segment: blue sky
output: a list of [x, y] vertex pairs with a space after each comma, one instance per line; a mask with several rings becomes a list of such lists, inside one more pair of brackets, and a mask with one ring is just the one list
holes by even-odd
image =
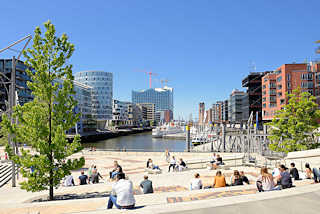
[[[293, 0], [232, 0], [217, 1], [213, 0], [100, 0], [86, 1], [82, 0], [72, 1], [6, 0], [1, 2], [0, 11], [0, 49], [28, 34], [32, 34], [35, 27], [40, 25], [49, 19], [54, 23], [59, 34], [65, 32], [76, 47], [76, 51], [70, 61], [74, 66], [74, 72], [85, 70], [102, 70], [114, 73], [114, 98], [122, 100], [131, 100], [131, 89], [147, 89], [147, 75], [141, 72], [135, 72], [141, 70], [151, 70], [158, 74], [157, 79], [169, 79], [169, 85], [174, 88], [175, 117], [183, 116], [188, 118], [190, 113], [197, 117], [198, 103], [203, 100], [207, 107], [216, 101], [228, 98], [231, 91], [235, 88], [241, 89], [241, 81], [252, 69], [252, 63], [256, 64], [256, 71], [273, 70], [284, 63], [301, 62], [307, 59], [316, 58], [315, 50], [316, 46], [315, 41], [320, 39], [319, 16], [320, 1], [316, 0], [303, 1]], [[0, 53], [0, 58], [12, 56], [15, 52]], [[154, 80], [153, 85], [157, 87], [161, 86], [159, 80]]]

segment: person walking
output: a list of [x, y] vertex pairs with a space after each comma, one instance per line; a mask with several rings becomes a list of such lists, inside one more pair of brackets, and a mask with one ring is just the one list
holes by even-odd
[[168, 149], [165, 150], [165, 156], [167, 164], [168, 163], [170, 162], [170, 153]]

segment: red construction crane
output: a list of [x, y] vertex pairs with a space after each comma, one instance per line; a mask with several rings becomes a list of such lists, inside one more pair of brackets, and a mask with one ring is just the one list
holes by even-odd
[[151, 72], [143, 71], [137, 71], [139, 72], [143, 72], [147, 74], [148, 76], [149, 74], [149, 87], [152, 88], [152, 75], [156, 76], [157, 74], [153, 72], [149, 71]]

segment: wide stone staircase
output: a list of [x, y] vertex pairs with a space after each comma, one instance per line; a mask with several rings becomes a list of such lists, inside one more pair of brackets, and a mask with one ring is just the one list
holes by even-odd
[[[0, 188], [7, 184], [12, 178], [12, 164], [9, 162], [3, 162], [1, 163], [0, 164]], [[19, 170], [16, 168], [17, 171], [16, 172]]]

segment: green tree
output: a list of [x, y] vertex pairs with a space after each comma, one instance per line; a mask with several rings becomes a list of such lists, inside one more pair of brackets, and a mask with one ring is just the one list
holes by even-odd
[[292, 94], [287, 94], [288, 98], [288, 103], [282, 110], [278, 111], [272, 122], [266, 124], [272, 127], [271, 128], [269, 139], [271, 140], [270, 149], [274, 151], [288, 153], [288, 152], [312, 149], [317, 148], [319, 145], [316, 140], [317, 133], [314, 131], [319, 127], [320, 111], [318, 110], [318, 106], [315, 102], [315, 97], [311, 95], [307, 92], [303, 92], [299, 89], [295, 89]]
[[[79, 115], [74, 114], [73, 110], [77, 104], [73, 96], [75, 94], [74, 89], [72, 71], [72, 66], [66, 62], [72, 55], [74, 51], [74, 45], [68, 41], [68, 37], [64, 34], [60, 37], [56, 37], [56, 31], [54, 25], [49, 21], [44, 24], [46, 31], [43, 36], [40, 27], [36, 27], [32, 48], [24, 52], [26, 59], [25, 64], [35, 70], [27, 70], [27, 74], [31, 77], [32, 82], [28, 82], [28, 87], [31, 89], [34, 100], [22, 106], [16, 106], [12, 115], [20, 121], [16, 124], [11, 125], [9, 118], [4, 115], [2, 125], [5, 130], [13, 136], [13, 141], [16, 142], [26, 143], [32, 147], [32, 151], [21, 149], [21, 155], [16, 155], [7, 146], [9, 155], [16, 163], [20, 165], [22, 175], [28, 179], [21, 183], [21, 188], [30, 191], [36, 191], [49, 190], [49, 200], [53, 200], [53, 189], [58, 186], [63, 178], [67, 175], [71, 174], [71, 170], [81, 168], [85, 162], [83, 157], [76, 159], [71, 159], [70, 156], [82, 149], [79, 136], [75, 137], [72, 142], [68, 142], [65, 132], [76, 125]], [[32, 173], [30, 168], [34, 169]]]

